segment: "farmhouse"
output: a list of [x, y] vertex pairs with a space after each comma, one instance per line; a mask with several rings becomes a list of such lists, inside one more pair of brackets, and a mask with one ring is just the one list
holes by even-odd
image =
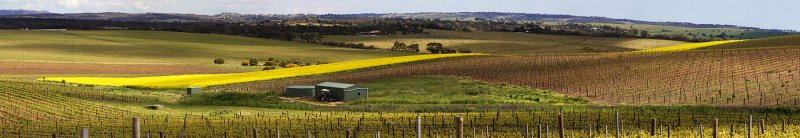
[[313, 97], [316, 99], [323, 101], [348, 101], [368, 97], [368, 88], [359, 86], [352, 84], [339, 83], [331, 82], [326, 82], [311, 86], [290, 86], [286, 88], [286, 92], [282, 96], [291, 97]]

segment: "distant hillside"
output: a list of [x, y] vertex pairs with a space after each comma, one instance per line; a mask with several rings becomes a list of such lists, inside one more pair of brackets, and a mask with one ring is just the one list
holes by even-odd
[[75, 13], [61, 14], [45, 12], [41, 13], [17, 14], [0, 15], [0, 16], [17, 15], [25, 15], [25, 17], [40, 18], [52, 18], [85, 19], [109, 20], [120, 21], [168, 21], [191, 22], [203, 21], [244, 22], [251, 21], [258, 22], [272, 20], [280, 20], [310, 18], [331, 19], [347, 19], [370, 18], [416, 18], [431, 19], [454, 20], [497, 20], [520, 21], [559, 22], [586, 23], [602, 23], [625, 24], [636, 24], [659, 25], [681, 27], [704, 28], [726, 28], [749, 29], [759, 29], [761, 28], [731, 25], [707, 24], [699, 24], [684, 22], [659, 22], [645, 21], [626, 19], [617, 19], [604, 17], [590, 16], [582, 16], [551, 14], [514, 13], [492, 12], [454, 12], [450, 13], [438, 12], [404, 13], [390, 13], [386, 14], [376, 13], [348, 14], [325, 14], [321, 15], [315, 14], [249, 14], [225, 13], [214, 15], [183, 14], [175, 13], [119, 13], [115, 12], [97, 13]]
[[0, 9], [0, 16], [15, 15], [22, 15], [39, 14], [43, 14], [48, 13], [50, 12], [44, 11], [26, 10], [4, 10]]
[[800, 35], [790, 35], [792, 36], [772, 37], [768, 38], [756, 39], [740, 42], [724, 44], [709, 47], [701, 48], [704, 49], [724, 49], [747, 48], [754, 48], [775, 47], [798, 46], [800, 46]]
[[425, 12], [423, 13], [401, 13], [385, 14], [381, 17], [392, 17], [415, 18], [443, 19], [460, 20], [473, 20], [477, 19], [498, 20], [525, 21], [559, 22], [586, 23], [606, 23], [629, 24], [639, 24], [660, 25], [681, 27], [704, 28], [729, 28], [752, 29], [758, 29], [760, 28], [731, 25], [707, 24], [699, 24], [684, 22], [659, 22], [645, 21], [626, 19], [618, 19], [595, 16], [579, 16], [555, 14], [541, 14], [519, 13], [486, 12], [464, 12], [452, 13], [430, 12]]
[[409, 45], [414, 44], [418, 44], [424, 47], [427, 43], [436, 42], [441, 43], [446, 47], [457, 49], [465, 49], [480, 53], [524, 55], [531, 54], [556, 53], [584, 53], [607, 52], [623, 52], [685, 44], [686, 42], [652, 39], [630, 38], [593, 37], [583, 36], [551, 35], [523, 33], [503, 32], [467, 32], [427, 29], [425, 34], [397, 35], [375, 36], [363, 36], [341, 35], [324, 36], [323, 41], [355, 43], [362, 43], [380, 48], [389, 49], [394, 45], [394, 42], [401, 42]]

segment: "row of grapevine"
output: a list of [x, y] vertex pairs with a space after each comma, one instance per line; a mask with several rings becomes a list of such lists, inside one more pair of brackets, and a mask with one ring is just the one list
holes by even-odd
[[773, 106], [798, 106], [797, 100], [800, 96], [800, 49], [734, 49], [730, 50], [698, 51], [665, 53], [584, 54], [564, 55], [501, 56], [461, 58], [356, 71], [270, 81], [254, 82], [212, 87], [211, 89], [222, 91], [228, 90], [250, 92], [280, 92], [288, 85], [305, 85], [328, 81], [355, 83], [374, 81], [379, 79], [428, 75], [449, 75], [464, 76], [496, 83], [505, 83], [557, 91], [573, 96], [580, 96], [596, 103], [613, 104], [634, 104], [667, 105], [680, 104], [726, 106], [750, 106], [754, 107]]
[[[422, 134], [426, 137], [452, 137], [455, 133], [454, 117], [463, 117], [466, 137], [494, 137], [557, 136], [561, 132], [557, 130], [563, 125], [565, 137], [578, 137], [614, 135], [618, 129], [622, 136], [640, 137], [649, 136], [654, 124], [660, 136], [692, 137], [711, 136], [714, 118], [720, 121], [719, 133], [739, 137], [746, 136], [748, 125], [754, 127], [752, 132], [757, 136], [775, 137], [780, 136], [795, 137], [800, 136], [800, 119], [796, 112], [763, 112], [759, 110], [741, 109], [719, 109], [699, 110], [677, 107], [604, 107], [532, 106], [518, 109], [486, 110], [479, 112], [451, 112], [447, 111], [422, 113], [396, 112], [357, 112], [323, 111], [248, 112], [219, 115], [192, 113], [144, 113], [108, 106], [79, 97], [63, 96], [63, 91], [72, 91], [81, 88], [47, 83], [18, 81], [0, 81], [0, 137], [79, 137], [83, 128], [87, 128], [91, 137], [129, 137], [132, 132], [131, 118], [140, 118], [142, 136], [187, 137], [251, 137], [255, 135], [262, 137], [323, 137], [373, 137], [379, 134], [384, 137], [415, 137], [416, 116], [421, 116]], [[558, 115], [563, 115], [563, 123], [558, 122]], [[750, 122], [751, 114], [755, 121]], [[708, 128], [699, 131], [699, 127]]]

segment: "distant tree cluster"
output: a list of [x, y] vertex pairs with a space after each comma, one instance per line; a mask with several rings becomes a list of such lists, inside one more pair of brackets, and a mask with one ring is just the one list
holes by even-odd
[[445, 46], [441, 43], [436, 42], [432, 42], [427, 44], [426, 45], [426, 50], [431, 53], [434, 54], [441, 54], [460, 53], [472, 53], [472, 51], [471, 50], [467, 50], [463, 49], [459, 50], [443, 47]]
[[320, 42], [320, 44], [330, 46], [343, 47], [348, 48], [365, 49], [378, 49], [374, 46], [370, 45], [371, 46], [366, 46], [365, 44], [361, 43], [350, 43], [340, 42], [336, 42], [322, 41], [324, 42]]
[[132, 30], [148, 30], [202, 33], [209, 33], [233, 35], [289, 41], [300, 41], [310, 43], [317, 43], [325, 45], [343, 47], [365, 49], [374, 49], [372, 47], [356, 44], [329, 42], [322, 42], [324, 35], [358, 35], [364, 32], [368, 32], [372, 35], [399, 35], [424, 33], [423, 29], [436, 29], [460, 31], [491, 31], [532, 33], [541, 34], [609, 37], [644, 38], [662, 39], [695, 42], [710, 41], [724, 39], [733, 39], [736, 35], [728, 35], [723, 33], [715, 35], [681, 34], [665, 34], [653, 35], [649, 32], [630, 28], [613, 27], [606, 25], [599, 26], [586, 23], [569, 23], [547, 24], [540, 22], [507, 21], [487, 20], [462, 21], [454, 20], [390, 18], [363, 18], [324, 20], [314, 18], [304, 19], [294, 19], [278, 21], [243, 22], [130, 22], [98, 20], [48, 19], [36, 18], [0, 18], [0, 29], [18, 29], [22, 28], [37, 29], [68, 29], [95, 30], [111, 28], [124, 28]]
[[415, 44], [407, 45], [405, 43], [397, 41], [395, 41], [393, 47], [390, 48], [391, 51], [398, 51], [414, 53], [419, 53], [420, 51], [420, 49], [419, 44]]
[[[286, 59], [282, 60], [271, 57], [264, 61], [262, 65], [260, 60], [256, 58], [251, 58], [247, 60], [242, 61], [242, 66], [264, 66], [266, 67], [262, 70], [267, 70], [276, 69], [279, 67], [285, 68], [289, 68], [305, 66], [316, 65], [324, 64], [328, 64], [328, 62], [323, 62], [319, 61], [315, 63], [304, 62], [298, 59]], [[215, 60], [215, 64], [216, 62], [218, 60]]]

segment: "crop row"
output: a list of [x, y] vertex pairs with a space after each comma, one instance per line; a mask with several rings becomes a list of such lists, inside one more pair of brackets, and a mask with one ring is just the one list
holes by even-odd
[[767, 49], [751, 50], [726, 50], [659, 53], [591, 54], [567, 55], [504, 56], [482, 57], [470, 57], [375, 69], [289, 79], [244, 83], [212, 87], [212, 89], [219, 91], [270, 92], [280, 92], [285, 86], [313, 84], [326, 81], [333, 81], [351, 83], [362, 83], [388, 78], [433, 75], [449, 75], [464, 76], [495, 83], [503, 83], [557, 91], [573, 96], [579, 96], [596, 103], [611, 104], [637, 104], [668, 105], [681, 104], [727, 106], [798, 106], [797, 100], [800, 96], [800, 49]]
[[[220, 114], [176, 113], [143, 113], [107, 106], [78, 97], [65, 96], [60, 93], [66, 91], [73, 91], [81, 88], [47, 83], [16, 81], [0, 81], [0, 133], [0, 137], [71, 137], [79, 137], [81, 128], [88, 128], [91, 137], [128, 137], [132, 133], [131, 118], [139, 118], [143, 135], [174, 137], [217, 137], [225, 135], [231, 137], [249, 137], [255, 135], [266, 137], [305, 137], [309, 135], [316, 137], [343, 137], [347, 136], [372, 137], [379, 133], [384, 137], [413, 137], [415, 133], [416, 117], [421, 116], [422, 134], [426, 137], [452, 137], [455, 132], [455, 117], [463, 117], [466, 137], [516, 137], [546, 135], [556, 137], [559, 128], [558, 115], [563, 115], [564, 120], [563, 124], [565, 135], [575, 137], [614, 135], [618, 129], [623, 136], [642, 137], [648, 135], [655, 124], [656, 135], [668, 135], [680, 137], [698, 137], [701, 133], [705, 136], [711, 136], [714, 119], [720, 121], [719, 134], [732, 135], [739, 137], [746, 135], [750, 116], [753, 115], [752, 132], [759, 136], [780, 136], [797, 137], [800, 132], [800, 116], [795, 112], [767, 112], [745, 109], [720, 109], [698, 110], [676, 107], [593, 107], [543, 106], [509, 110], [487, 110], [479, 112], [437, 112], [419, 113], [397, 112], [356, 112], [310, 111], [254, 112]], [[98, 91], [85, 91], [90, 94]]]

